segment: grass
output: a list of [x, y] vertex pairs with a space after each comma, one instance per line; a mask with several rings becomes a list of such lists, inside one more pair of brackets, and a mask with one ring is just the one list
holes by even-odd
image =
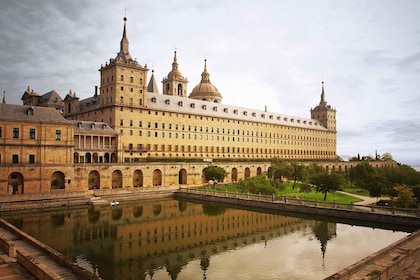
[[[298, 186], [293, 189], [293, 182], [285, 182], [282, 184], [286, 187], [282, 190], [277, 190], [275, 195], [278, 196], [284, 195], [290, 197], [297, 197], [302, 199], [323, 201], [324, 194], [314, 191], [308, 193], [304, 193], [300, 192]], [[328, 193], [325, 201], [330, 202], [336, 201], [338, 203], [348, 203], [346, 204], [354, 203], [362, 201], [361, 199], [348, 195], [336, 192], [332, 193]], [[236, 192], [234, 191], [240, 192], [238, 186], [235, 184], [227, 184], [225, 185], [217, 185], [216, 190], [221, 191]], [[363, 193], [354, 193], [356, 194], [370, 196]], [[354, 187], [353, 190], [357, 190]]]

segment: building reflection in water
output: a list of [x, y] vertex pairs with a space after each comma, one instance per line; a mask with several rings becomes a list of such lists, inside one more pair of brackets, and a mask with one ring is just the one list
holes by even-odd
[[207, 270], [211, 265], [211, 256], [220, 253], [279, 237], [303, 228], [311, 228], [314, 235], [321, 243], [320, 257], [324, 257], [328, 240], [335, 236], [336, 224], [266, 213], [254, 212], [245, 210], [226, 208], [210, 204], [199, 204], [169, 199], [164, 200], [142, 201], [123, 203], [117, 206], [92, 206], [80, 209], [62, 210], [53, 214], [49, 213], [17, 215], [8, 220], [26, 232], [60, 252], [70, 259], [98, 273], [105, 279], [139, 279], [152, 278], [157, 270], [165, 269], [172, 279], [176, 279], [182, 269], [192, 260], [199, 260], [204, 279]]

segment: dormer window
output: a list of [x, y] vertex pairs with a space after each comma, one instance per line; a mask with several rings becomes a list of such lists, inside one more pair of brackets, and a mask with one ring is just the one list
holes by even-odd
[[224, 112], [227, 113], [228, 113], [228, 109], [226, 108], [224, 108]]
[[219, 109], [215, 106], [214, 108], [213, 106], [213, 110], [216, 111]]
[[78, 122], [78, 128], [82, 128], [82, 122]]
[[256, 117], [256, 113], [254, 111], [252, 114], [253, 117]]
[[261, 114], [261, 117], [264, 118], [265, 118], [265, 114]]
[[246, 117], [247, 115], [247, 111], [244, 111], [243, 113]]
[[169, 105], [170, 104], [170, 100], [168, 99], [166, 99], [165, 102], [165, 104]]
[[191, 108], [195, 108], [195, 103], [191, 103], [190, 106]]
[[206, 105], [202, 105], [202, 109], [206, 110]]
[[156, 103], [156, 97], [152, 97], [151, 100], [151, 102]]
[[235, 109], [233, 112], [235, 113], [233, 114], [238, 114], [238, 110]]
[[180, 102], [179, 100], [178, 105], [182, 107], [183, 106], [183, 102], [181, 100]]
[[28, 115], [32, 116], [34, 113], [34, 109], [31, 107], [27, 109], [27, 115]]

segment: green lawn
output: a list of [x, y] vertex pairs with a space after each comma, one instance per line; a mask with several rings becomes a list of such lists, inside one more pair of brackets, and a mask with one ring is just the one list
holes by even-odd
[[[309, 193], [303, 193], [299, 192], [299, 187], [295, 187], [293, 190], [293, 182], [284, 182], [285, 189], [276, 191], [276, 196], [287, 195], [285, 196], [293, 197], [295, 196], [302, 199], [315, 200], [323, 201], [324, 194], [317, 192], [313, 191]], [[340, 193], [336, 192], [334, 193], [328, 193], [326, 201], [331, 202], [335, 201], [338, 203], [354, 203], [362, 201], [362, 200], [355, 197]], [[232, 192], [239, 191], [236, 184], [227, 184], [225, 185], [217, 185], [215, 190], [221, 191], [225, 191]], [[367, 194], [361, 193], [356, 193], [363, 196]]]

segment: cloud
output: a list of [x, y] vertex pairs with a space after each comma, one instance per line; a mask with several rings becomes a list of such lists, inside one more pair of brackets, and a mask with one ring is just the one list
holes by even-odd
[[400, 71], [407, 72], [412, 72], [416, 73], [420, 72], [420, 51], [418, 52], [413, 54], [409, 56], [403, 58], [397, 61], [396, 64]]

